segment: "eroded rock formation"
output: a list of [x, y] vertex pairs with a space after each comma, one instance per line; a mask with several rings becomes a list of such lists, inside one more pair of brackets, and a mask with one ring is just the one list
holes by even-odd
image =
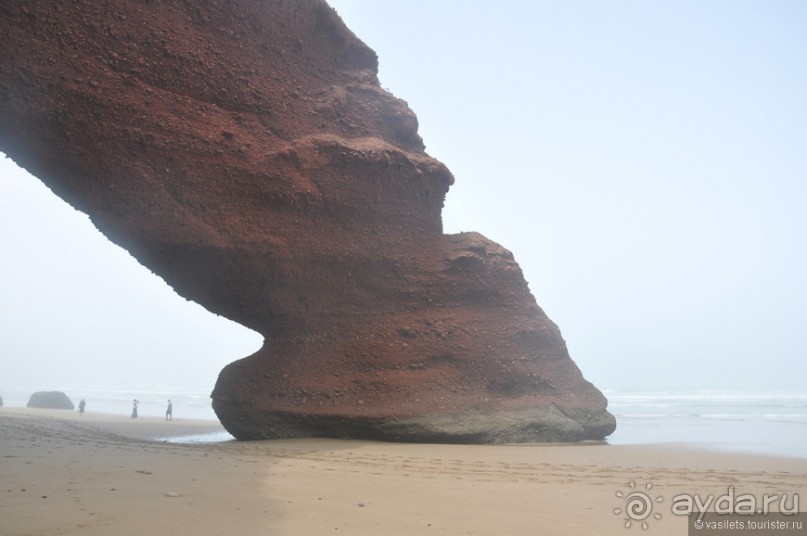
[[449, 170], [425, 153], [414, 116], [405, 103], [378, 87], [376, 57], [322, 1], [175, 0], [86, 0], [67, 2], [6, 0], [0, 4], [0, 148], [71, 204], [90, 215], [95, 225], [183, 295], [266, 336], [262, 350], [223, 369], [213, 392], [213, 405], [224, 426], [239, 439], [309, 436], [384, 438], [393, 440], [493, 442], [603, 438], [615, 428], [602, 393], [585, 380], [569, 356], [559, 330], [537, 306], [510, 251], [476, 234], [443, 235], [441, 220], [442, 201], [453, 179]]
[[51, 409], [61, 409], [70, 410], [74, 409], [74, 405], [67, 395], [63, 392], [59, 391], [40, 391], [32, 394], [29, 399], [27, 406], [28, 408]]

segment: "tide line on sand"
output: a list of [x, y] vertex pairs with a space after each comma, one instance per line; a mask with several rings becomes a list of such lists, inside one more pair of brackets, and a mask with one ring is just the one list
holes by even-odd
[[[671, 498], [680, 494], [725, 494], [728, 488], [763, 499], [763, 494], [807, 494], [807, 460], [707, 451], [684, 445], [432, 445], [308, 439], [252, 442], [171, 443], [148, 438], [214, 433], [222, 427], [217, 421], [165, 421], [158, 418], [129, 419], [101, 414], [3, 408], [0, 412], [0, 494], [0, 534], [75, 534], [79, 535], [136, 534], [208, 535], [221, 534], [350, 534], [355, 535], [490, 534], [625, 534], [625, 523], [652, 525], [653, 534], [686, 534], [686, 518], [670, 512]], [[631, 519], [624, 498], [637, 489], [652, 499], [653, 516]]]

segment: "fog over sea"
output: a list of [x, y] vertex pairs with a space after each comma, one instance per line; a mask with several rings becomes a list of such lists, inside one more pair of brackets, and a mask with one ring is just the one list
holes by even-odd
[[[807, 392], [775, 393], [723, 390], [707, 390], [652, 392], [604, 389], [604, 394], [609, 398], [609, 409], [617, 418], [617, 430], [606, 440], [612, 445], [673, 443], [688, 444], [712, 449], [780, 456], [807, 457]], [[118, 389], [107, 389], [74, 387], [62, 389], [77, 406], [82, 397], [87, 403], [86, 411], [120, 415], [122, 419], [130, 418], [133, 398], [139, 399], [138, 412], [141, 417], [163, 417], [168, 399], [172, 399], [174, 419], [218, 420], [210, 404], [209, 392], [197, 390], [182, 390], [149, 387]], [[6, 407], [25, 407], [31, 394], [41, 388], [0, 386], [0, 393]], [[182, 441], [219, 441], [233, 438], [227, 433], [186, 438]]]
[[604, 393], [609, 400], [609, 410], [617, 417], [617, 429], [607, 441], [612, 444], [683, 443], [717, 449], [783, 456], [807, 457], [807, 392], [778, 393], [757, 391], [712, 390], [675, 391], [663, 392], [616, 391], [605, 389]]
[[5, 407], [25, 407], [32, 393], [38, 391], [64, 391], [76, 407], [82, 398], [86, 401], [86, 411], [110, 414], [119, 414], [123, 417], [130, 418], [133, 400], [138, 399], [138, 415], [142, 417], [164, 416], [168, 400], [172, 401], [174, 418], [210, 420], [218, 420], [211, 406], [210, 392], [206, 391], [148, 387], [139, 388], [109, 389], [78, 387], [52, 387], [0, 386], [0, 395], [3, 399]]

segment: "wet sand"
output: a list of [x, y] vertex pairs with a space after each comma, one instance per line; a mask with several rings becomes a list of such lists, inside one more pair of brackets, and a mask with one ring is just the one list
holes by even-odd
[[626, 514], [613, 511], [626, 505], [615, 492], [631, 492], [630, 481], [652, 498], [663, 498], [652, 507], [662, 518], [647, 517], [652, 534], [686, 535], [686, 518], [671, 514], [671, 497], [682, 493], [723, 494], [732, 486], [737, 494], [799, 494], [807, 499], [807, 458], [779, 458], [701, 450], [685, 445], [612, 445], [602, 444], [493, 446], [397, 444], [364, 441], [302, 440], [184, 444], [161, 442], [148, 438], [211, 433], [223, 430], [218, 422], [148, 418], [133, 419], [90, 413], [80, 416], [76, 412], [1, 408], [0, 423], [0, 535], [210, 535], [257, 534], [290, 535], [350, 534], [355, 535], [534, 535], [628, 534], [642, 531], [639, 520], [626, 532]]

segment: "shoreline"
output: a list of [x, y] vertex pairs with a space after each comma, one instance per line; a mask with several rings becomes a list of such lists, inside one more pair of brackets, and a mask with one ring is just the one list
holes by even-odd
[[[54, 418], [84, 423], [128, 438], [157, 442], [174, 441], [184, 443], [180, 438], [195, 436], [209, 436], [227, 435], [221, 442], [236, 441], [218, 420], [193, 418], [175, 418], [169, 421], [153, 416], [141, 416], [134, 419], [116, 413], [98, 412], [86, 412], [82, 415], [75, 410], [62, 410], [6, 406], [0, 409], [0, 419], [5, 411], [7, 415], [37, 418]], [[698, 452], [732, 455], [746, 455], [757, 458], [776, 459], [791, 459], [802, 462], [807, 462], [807, 453], [803, 456], [788, 453], [770, 452], [749, 449], [745, 446], [728, 443], [710, 443], [682, 440], [637, 441], [633, 442], [614, 441], [610, 437], [602, 440], [588, 440], [571, 443], [556, 442], [542, 443], [516, 443], [499, 445], [505, 447], [522, 447], [539, 446], [543, 448], [566, 447], [602, 446], [624, 448], [683, 449]], [[304, 438], [296, 441], [329, 441], [329, 438]], [[442, 445], [451, 446], [456, 444], [432, 443], [411, 443], [422, 445]], [[410, 444], [367, 440], [366, 442], [384, 444]], [[495, 446], [486, 444], [475, 445], [470, 444], [465, 446]], [[239, 442], [248, 445], [255, 441]]]
[[754, 495], [807, 493], [807, 459], [711, 451], [684, 444], [643, 445], [573, 444], [457, 445], [380, 443], [371, 441], [316, 439], [242, 442], [178, 443], [149, 439], [154, 430], [177, 435], [217, 430], [221, 423], [186, 419], [167, 422], [154, 416], [135, 419], [74, 411], [3, 408], [0, 412], [0, 494], [0, 534], [74, 534], [78, 535], [133, 534], [211, 535], [242, 534], [388, 534], [393, 535], [448, 534], [500, 535], [505, 534], [625, 534], [624, 519], [613, 511], [624, 506], [615, 493], [652, 484], [652, 492], [665, 500], [658, 505], [662, 518], [651, 523], [653, 534], [685, 534], [687, 518], [670, 514], [669, 504], [675, 494], [725, 494], [728, 487]]
[[[807, 458], [803, 445], [807, 437], [807, 391], [777, 393], [749, 390], [694, 390], [652, 391], [608, 390], [610, 410], [618, 420], [617, 430], [606, 439], [612, 445], [650, 445], [676, 443], [687, 443], [703, 449], [777, 456]], [[64, 390], [74, 399], [87, 398], [87, 410], [114, 415], [124, 420], [129, 419], [132, 397], [140, 400], [140, 416], [163, 417], [168, 398], [174, 401], [174, 417], [219, 421], [211, 406], [208, 389], [149, 388], [124, 388], [74, 387]], [[7, 386], [0, 387], [8, 408], [25, 408], [33, 387]], [[201, 435], [196, 440], [209, 441], [217, 438]], [[221, 432], [221, 439], [232, 438], [225, 432]]]
[[160, 441], [166, 438], [210, 434], [227, 433], [222, 424], [216, 420], [181, 418], [175, 418], [171, 420], [153, 416], [140, 416], [136, 418], [126, 417], [116, 414], [97, 412], [87, 412], [80, 414], [75, 410], [63, 410], [32, 408], [3, 407], [0, 411], [0, 420], [5, 415], [9, 416], [36, 419], [54, 419], [78, 423], [109, 433], [113, 433], [128, 438], [149, 441]]

